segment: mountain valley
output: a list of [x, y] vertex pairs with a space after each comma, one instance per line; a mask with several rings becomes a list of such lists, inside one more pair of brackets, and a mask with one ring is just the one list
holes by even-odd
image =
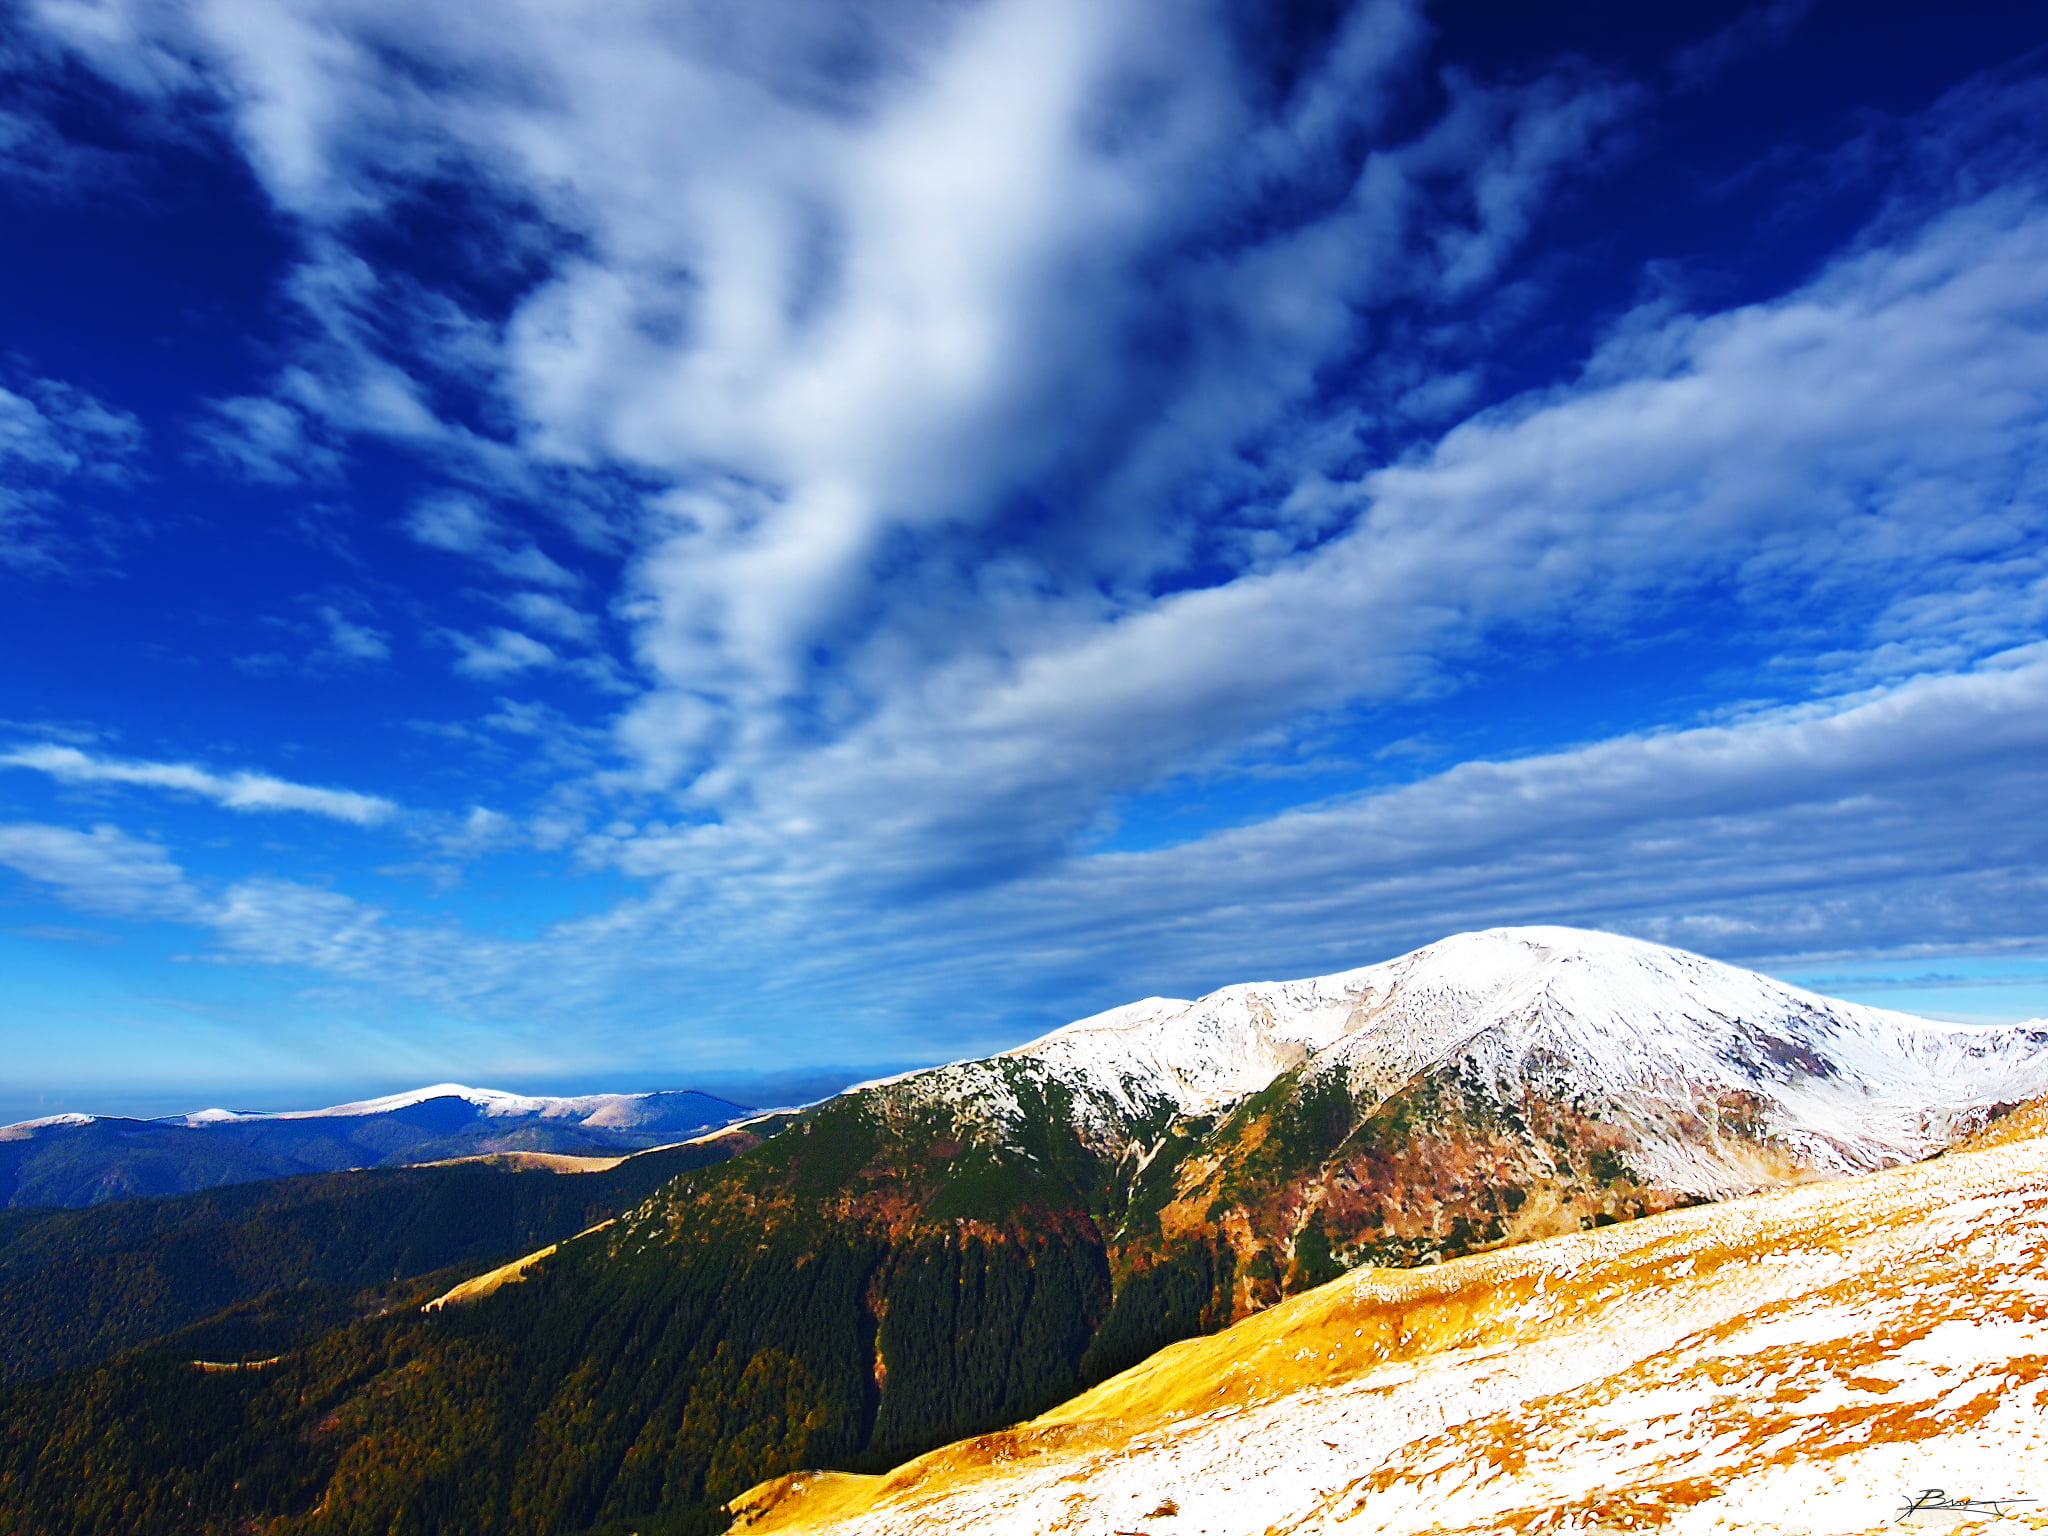
[[788, 1122], [787, 1115], [761, 1117], [669, 1147], [621, 1158], [581, 1160], [518, 1153], [487, 1155], [444, 1164], [297, 1176], [178, 1196], [104, 1203], [87, 1209], [0, 1210], [0, 1313], [9, 1323], [0, 1340], [0, 1383], [29, 1379], [66, 1366], [87, 1365], [149, 1340], [210, 1357], [267, 1356], [365, 1313], [396, 1305], [449, 1268], [471, 1266], [581, 1231], [686, 1171], [744, 1152]]

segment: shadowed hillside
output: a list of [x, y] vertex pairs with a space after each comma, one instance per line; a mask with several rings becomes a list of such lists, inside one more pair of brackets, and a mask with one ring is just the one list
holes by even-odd
[[630, 1206], [681, 1172], [721, 1160], [754, 1145], [784, 1117], [683, 1145], [589, 1165], [594, 1172], [559, 1172], [521, 1167], [514, 1158], [490, 1158], [439, 1166], [314, 1175], [163, 1199], [126, 1201], [80, 1210], [0, 1212], [0, 1381], [16, 1381], [93, 1360], [188, 1327], [184, 1347], [210, 1358], [270, 1355], [385, 1304], [414, 1278], [458, 1266], [475, 1266], [575, 1232]]

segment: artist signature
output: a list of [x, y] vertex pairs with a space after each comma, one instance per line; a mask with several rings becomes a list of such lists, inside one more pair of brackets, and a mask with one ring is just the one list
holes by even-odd
[[2002, 1518], [2009, 1506], [2038, 1502], [2022, 1498], [1991, 1499], [1962, 1496], [1951, 1497], [1945, 1490], [1934, 1488], [1922, 1490], [1908, 1499], [1896, 1523], [1901, 1523], [1911, 1516], [1922, 1513], [1985, 1515]]

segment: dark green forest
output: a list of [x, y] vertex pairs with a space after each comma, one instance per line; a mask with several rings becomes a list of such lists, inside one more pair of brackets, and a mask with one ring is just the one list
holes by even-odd
[[[859, 1096], [832, 1102], [734, 1162], [672, 1178], [614, 1226], [570, 1244], [526, 1279], [471, 1304], [422, 1313], [416, 1301], [366, 1316], [319, 1316], [275, 1363], [229, 1371], [192, 1363], [277, 1354], [252, 1326], [240, 1351], [196, 1347], [237, 1327], [232, 1314], [93, 1366], [17, 1385], [0, 1395], [0, 1533], [395, 1533], [688, 1532], [724, 1529], [721, 1504], [765, 1476], [809, 1465], [879, 1471], [940, 1442], [1029, 1417], [1163, 1343], [1215, 1323], [1213, 1264], [1115, 1290], [1104, 1224], [1117, 1214], [1121, 1185], [1111, 1162], [1087, 1150], [1057, 1092], [1019, 1068], [1033, 1131], [1019, 1142], [967, 1144], [945, 1119], [885, 1124]], [[472, 1199], [486, 1184], [400, 1194], [412, 1170], [361, 1176], [342, 1213], [311, 1218], [277, 1192], [222, 1191], [253, 1206], [211, 1227], [213, 1254], [298, 1231], [295, 1221], [360, 1219], [361, 1243], [337, 1242], [322, 1286], [391, 1285], [389, 1265], [451, 1258], [446, 1248], [419, 1247], [439, 1221], [430, 1202]], [[151, 1239], [146, 1205], [126, 1216], [135, 1245], [73, 1243], [75, 1255], [135, 1262], [179, 1229], [174, 1201]], [[48, 1221], [15, 1231], [10, 1247], [55, 1235]], [[276, 1292], [243, 1311], [277, 1310]]]
[[179, 1345], [197, 1358], [229, 1359], [269, 1355], [431, 1282], [441, 1271], [473, 1272], [568, 1236], [635, 1204], [670, 1179], [754, 1145], [759, 1136], [745, 1133], [732, 1139], [648, 1152], [597, 1173], [562, 1174], [476, 1162], [301, 1176], [181, 1196], [127, 1201], [80, 1209], [0, 1211], [0, 1382], [19, 1382], [65, 1366], [89, 1363], [184, 1328]]

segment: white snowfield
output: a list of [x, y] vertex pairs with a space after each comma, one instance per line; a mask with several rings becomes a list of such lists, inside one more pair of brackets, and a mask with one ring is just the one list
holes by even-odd
[[[1234, 985], [1193, 1002], [1153, 998], [1081, 1020], [1004, 1055], [1040, 1060], [1110, 1119], [1130, 1119], [1167, 1104], [1182, 1112], [1211, 1113], [1265, 1087], [1286, 1070], [1348, 1069], [1354, 1083], [1392, 1094], [1417, 1073], [1444, 1066], [1503, 1103], [1529, 1092], [1569, 1097], [1637, 1132], [1636, 1167], [1676, 1188], [1714, 1197], [1755, 1190], [1783, 1177], [1716, 1130], [1729, 1103], [1752, 1103], [1770, 1143], [1813, 1173], [1857, 1172], [1925, 1157], [1981, 1123], [1990, 1110], [2048, 1091], [2048, 1020], [2007, 1026], [1944, 1023], [1828, 999], [1697, 955], [1614, 935], [1557, 927], [1521, 927], [1458, 935], [1382, 964], [1316, 979]], [[929, 1074], [934, 1088], [957, 1091], [952, 1080]]]
[[2048, 1114], [2034, 1112], [2033, 1136], [1906, 1167], [1688, 1210], [1407, 1271], [1360, 1270], [1211, 1337], [1176, 1345], [1030, 1424], [943, 1448], [878, 1479], [806, 1472], [760, 1486], [735, 1503], [736, 1532], [803, 1531], [823, 1536], [1010, 1536], [1063, 1531], [1083, 1536], [1366, 1536], [1370, 1533], [1670, 1532], [1838, 1533], [1892, 1531], [1910, 1496], [1934, 1488], [1977, 1507], [1918, 1514], [1907, 1524], [2005, 1532], [2048, 1529], [2048, 1139]]

